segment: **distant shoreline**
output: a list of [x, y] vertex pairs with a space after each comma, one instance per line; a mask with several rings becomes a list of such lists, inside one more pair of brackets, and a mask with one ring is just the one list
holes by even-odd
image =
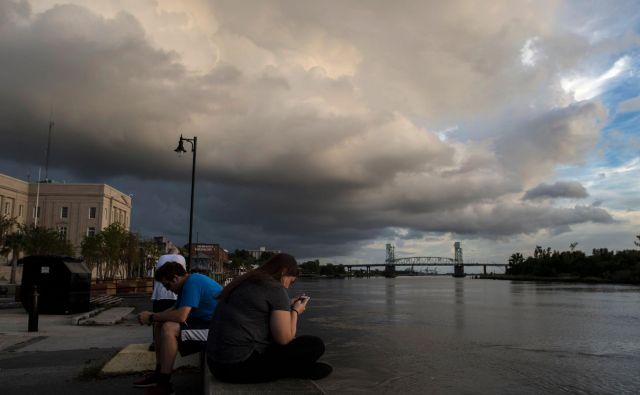
[[556, 277], [548, 277], [528, 275], [516, 275], [494, 274], [492, 275], [479, 275], [478, 278], [483, 279], [505, 280], [518, 281], [554, 282], [578, 283], [593, 284], [617, 284], [640, 285], [640, 282], [626, 281], [616, 281], [614, 280], [596, 277], [584, 277], [584, 278], [576, 276]]
[[[330, 279], [361, 278], [367, 278], [378, 277], [382, 278], [386, 277], [383, 272], [379, 272], [375, 273], [370, 273], [369, 275], [343, 274], [328, 275], [310, 274], [300, 274], [298, 278], [313, 279]], [[413, 274], [408, 274], [396, 272], [394, 277], [428, 277], [449, 276], [453, 275], [450, 273], [426, 274], [419, 273]]]

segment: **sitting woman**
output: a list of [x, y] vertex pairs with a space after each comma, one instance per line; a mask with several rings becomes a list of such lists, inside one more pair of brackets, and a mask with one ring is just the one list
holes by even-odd
[[299, 316], [304, 313], [309, 299], [303, 296], [290, 300], [286, 290], [294, 282], [299, 273], [296, 259], [290, 255], [281, 253], [275, 255], [260, 267], [239, 277], [227, 285], [218, 297], [218, 305], [210, 326], [207, 348], [207, 358], [210, 371], [220, 381], [239, 383], [253, 383], [270, 381], [285, 377], [307, 378], [315, 380], [325, 377], [332, 372], [331, 366], [317, 361], [324, 352], [324, 343], [320, 338], [313, 336], [296, 336], [297, 321]]

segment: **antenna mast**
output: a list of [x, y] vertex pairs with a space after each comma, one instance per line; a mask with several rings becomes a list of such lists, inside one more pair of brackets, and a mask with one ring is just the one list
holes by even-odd
[[48, 176], [49, 161], [50, 155], [51, 145], [52, 135], [52, 131], [54, 124], [52, 120], [53, 110], [53, 105], [51, 105], [50, 116], [48, 130], [48, 142], [46, 152], [45, 174], [44, 180], [47, 182], [49, 181]]

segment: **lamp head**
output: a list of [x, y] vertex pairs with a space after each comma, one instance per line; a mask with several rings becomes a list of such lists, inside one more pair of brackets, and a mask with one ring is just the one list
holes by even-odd
[[174, 151], [180, 155], [187, 152], [184, 147], [183, 144], [184, 138], [183, 140], [182, 134], [180, 137], [178, 146]]

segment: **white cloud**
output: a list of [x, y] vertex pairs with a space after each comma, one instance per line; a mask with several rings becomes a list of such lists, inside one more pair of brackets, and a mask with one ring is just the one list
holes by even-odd
[[562, 89], [567, 93], [571, 93], [576, 101], [582, 101], [591, 99], [601, 94], [610, 82], [630, 69], [631, 61], [630, 56], [624, 56], [616, 61], [613, 66], [600, 76], [592, 77], [579, 76], [563, 78], [561, 82]]
[[528, 38], [523, 47], [522, 47], [520, 51], [520, 59], [522, 64], [526, 66], [531, 67], [535, 66], [537, 61], [538, 51], [535, 45], [536, 41], [540, 39], [538, 37]]
[[448, 135], [454, 133], [459, 130], [458, 126], [452, 126], [436, 132], [437, 134], [439, 139], [444, 142], [448, 139]]

